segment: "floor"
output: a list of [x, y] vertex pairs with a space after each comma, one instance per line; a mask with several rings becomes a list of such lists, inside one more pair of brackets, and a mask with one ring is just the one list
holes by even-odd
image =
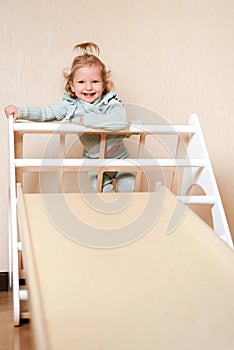
[[34, 350], [32, 339], [32, 334], [31, 325], [28, 320], [24, 320], [19, 327], [14, 327], [13, 323], [12, 314], [12, 301], [11, 292], [0, 291], [0, 350]]

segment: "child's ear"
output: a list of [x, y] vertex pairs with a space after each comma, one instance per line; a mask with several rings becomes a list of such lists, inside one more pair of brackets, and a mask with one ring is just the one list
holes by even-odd
[[74, 91], [74, 87], [72, 82], [70, 82], [70, 86], [73, 93]]

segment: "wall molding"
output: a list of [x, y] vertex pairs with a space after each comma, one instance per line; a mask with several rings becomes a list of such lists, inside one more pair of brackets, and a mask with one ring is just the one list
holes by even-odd
[[8, 276], [8, 272], [0, 272], [0, 291], [7, 291], [8, 289], [8, 280], [9, 280]]

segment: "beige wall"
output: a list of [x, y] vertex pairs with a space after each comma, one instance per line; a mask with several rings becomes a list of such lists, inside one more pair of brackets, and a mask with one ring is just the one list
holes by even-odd
[[7, 151], [7, 123], [3, 113], [3, 106], [10, 103], [25, 105], [55, 103], [59, 101], [63, 92], [62, 69], [70, 64], [72, 57], [72, 47], [77, 43], [88, 40], [96, 42], [101, 46], [101, 57], [112, 70], [117, 92], [124, 102], [139, 104], [152, 109], [166, 117], [169, 122], [178, 123], [186, 122], [190, 113], [194, 112], [199, 115], [232, 233], [234, 235], [234, 219], [232, 212], [234, 205], [234, 190], [232, 181], [234, 173], [232, 159], [234, 145], [233, 130], [234, 122], [232, 118], [234, 111], [233, 95], [234, 87], [234, 43], [233, 39], [234, 25], [234, 0], [118, 0], [114, 1], [104, 0], [0, 0], [0, 27], [1, 47], [0, 64], [1, 76], [0, 83], [1, 133], [0, 137], [1, 147], [0, 209], [1, 223], [0, 271], [7, 271], [7, 198], [8, 194], [7, 183], [8, 164]]

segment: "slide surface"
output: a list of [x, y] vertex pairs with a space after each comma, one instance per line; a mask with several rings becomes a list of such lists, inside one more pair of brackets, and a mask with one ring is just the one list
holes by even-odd
[[168, 190], [163, 189], [156, 193], [110, 194], [23, 194], [19, 200], [19, 214], [31, 308], [31, 312], [36, 344], [38, 348], [58, 349], [107, 350], [169, 350], [234, 349], [234, 252], [214, 234], [212, 230], [191, 211], [178, 201]]

